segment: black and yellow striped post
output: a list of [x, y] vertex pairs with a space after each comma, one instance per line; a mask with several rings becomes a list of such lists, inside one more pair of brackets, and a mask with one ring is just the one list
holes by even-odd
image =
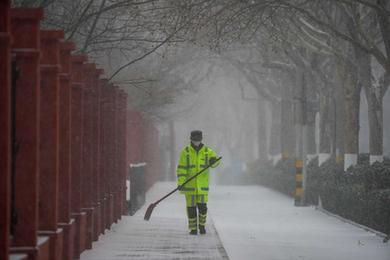
[[287, 151], [283, 151], [282, 154], [282, 160], [288, 160], [290, 157], [289, 152]]
[[336, 159], [335, 157], [336, 163], [337, 165], [344, 164], [344, 156], [342, 155], [336, 155]]
[[299, 159], [296, 159], [295, 162], [295, 167], [296, 171], [295, 178], [296, 182], [295, 189], [295, 196], [294, 194], [295, 202], [294, 206], [303, 206], [304, 204], [304, 198], [303, 179], [303, 160]]

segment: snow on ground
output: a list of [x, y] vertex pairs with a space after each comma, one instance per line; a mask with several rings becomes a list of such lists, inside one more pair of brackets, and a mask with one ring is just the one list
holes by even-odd
[[217, 186], [210, 190], [209, 208], [216, 228], [230, 259], [293, 260], [344, 260], [348, 259], [361, 260], [390, 260], [390, 244], [383, 244], [382, 238], [316, 210], [312, 207], [294, 207], [293, 199], [266, 188], [257, 186]]
[[93, 243], [93, 249], [83, 252], [81, 256], [81, 260], [95, 260], [152, 259], [208, 259], [213, 260], [228, 259], [225, 251], [211, 221], [206, 225], [207, 235], [189, 236], [187, 228], [187, 221], [184, 197], [176, 193], [159, 204], [154, 210], [150, 220], [146, 221], [143, 220], [144, 214], [149, 203], [155, 201], [176, 187], [174, 183], [159, 183], [153, 187], [151, 191], [147, 194], [146, 203], [134, 216], [123, 216], [119, 223], [112, 226], [111, 230], [106, 230], [106, 235], [100, 236], [99, 241]]
[[311, 207], [294, 207], [292, 199], [266, 188], [255, 186], [216, 186], [211, 188], [209, 205], [208, 232], [206, 236], [189, 236], [187, 229], [184, 196], [176, 193], [159, 204], [154, 210], [149, 222], [142, 220], [146, 207], [176, 187], [174, 183], [158, 183], [148, 192], [146, 205], [133, 216], [124, 216], [120, 222], [116, 224], [93, 244], [93, 249], [86, 251], [82, 254], [81, 259], [107, 260], [116, 259], [220, 259], [243, 260], [247, 259], [272, 260], [344, 260], [348, 259], [361, 260], [390, 260], [390, 244], [384, 244], [381, 239], [373, 234], [318, 211]]

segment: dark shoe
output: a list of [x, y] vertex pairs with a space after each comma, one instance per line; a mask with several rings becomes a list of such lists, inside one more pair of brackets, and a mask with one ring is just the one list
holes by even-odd
[[199, 226], [199, 230], [200, 234], [203, 234], [201, 235], [206, 234], [206, 230], [204, 226]]
[[192, 230], [188, 233], [191, 235], [197, 235], [197, 230]]

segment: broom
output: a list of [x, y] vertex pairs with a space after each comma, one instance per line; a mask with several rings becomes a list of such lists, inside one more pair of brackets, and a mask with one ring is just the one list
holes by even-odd
[[[147, 209], [144, 216], [144, 220], [148, 221], [149, 220], [154, 209], [157, 205], [159, 203], [163, 200], [168, 197], [175, 192], [180, 189], [186, 184], [195, 178], [206, 170], [211, 167], [211, 164], [208, 165], [208, 166], [197, 173], [186, 181], [181, 185], [176, 188], [166, 195], [157, 201], [153, 203], [150, 204]], [[216, 161], [212, 164], [214, 164], [219, 161], [222, 157], [220, 157], [216, 159]]]

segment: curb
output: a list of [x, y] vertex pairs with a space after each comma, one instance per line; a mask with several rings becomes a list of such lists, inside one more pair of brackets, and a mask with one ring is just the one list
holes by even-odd
[[209, 225], [213, 228], [216, 235], [220, 243], [220, 246], [218, 248], [219, 253], [220, 253], [223, 260], [229, 260], [229, 257], [225, 248], [223, 244], [220, 236], [212, 218], [212, 216], [209, 211], [208, 214], [209, 216], [208, 221]]
[[387, 237], [387, 235], [379, 231], [375, 230], [371, 228], [355, 222], [351, 220], [347, 219], [335, 214], [330, 212], [323, 208], [318, 206], [315, 206], [315, 209], [330, 216], [334, 217], [344, 222], [355, 226], [364, 230], [368, 232], [374, 233], [375, 235], [384, 239], [388, 238]]

